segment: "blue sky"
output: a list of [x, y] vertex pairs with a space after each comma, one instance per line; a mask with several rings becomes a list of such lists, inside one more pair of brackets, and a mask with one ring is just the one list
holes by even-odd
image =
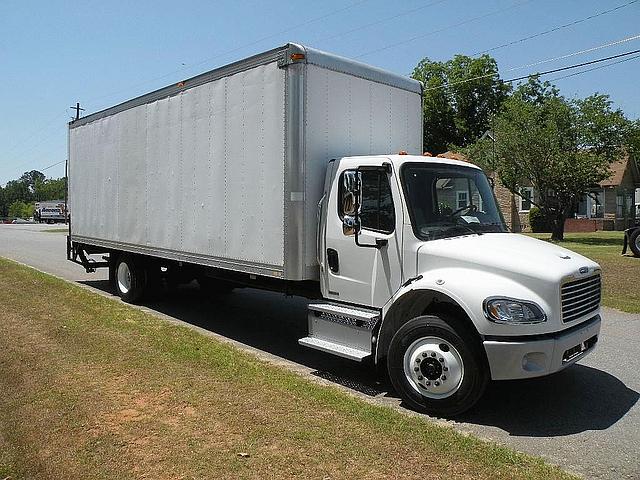
[[[89, 113], [255, 53], [292, 41], [360, 60], [402, 74], [409, 74], [420, 59], [446, 60], [459, 53], [469, 55], [625, 4], [631, 0], [406, 0], [393, 2], [384, 0], [272, 1], [116, 1], [55, 1], [3, 0], [0, 4], [0, 71], [3, 77], [0, 92], [0, 186], [30, 169], [39, 169], [51, 178], [64, 175], [64, 164], [42, 170], [66, 158], [66, 122], [70, 117], [70, 107], [78, 100]], [[504, 79], [640, 49], [639, 39], [527, 68], [513, 68], [591, 48], [640, 34], [640, 2], [554, 33], [490, 52], [497, 60]], [[555, 82], [566, 97], [589, 95], [595, 92], [607, 93], [629, 118], [640, 118], [640, 58]], [[545, 78], [553, 79], [564, 75], [556, 74]]]

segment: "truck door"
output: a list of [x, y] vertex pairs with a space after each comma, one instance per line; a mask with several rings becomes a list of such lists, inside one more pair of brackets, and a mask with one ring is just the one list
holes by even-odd
[[[324, 260], [326, 280], [323, 284], [325, 298], [367, 306], [382, 307], [402, 284], [402, 206], [398, 182], [390, 164], [379, 159], [367, 159], [358, 165], [353, 157], [341, 161], [329, 192], [329, 199], [327, 207], [324, 253]], [[354, 185], [359, 189], [358, 199], [353, 196]], [[357, 214], [353, 211], [356, 204], [358, 208]]]

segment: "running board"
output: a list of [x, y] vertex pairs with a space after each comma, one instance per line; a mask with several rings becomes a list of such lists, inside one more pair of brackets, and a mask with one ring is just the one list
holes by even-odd
[[376, 310], [368, 310], [327, 303], [317, 303], [308, 305], [308, 336], [299, 340], [299, 344], [308, 347], [360, 362], [372, 354], [373, 332], [380, 319], [380, 313]]
[[312, 337], [307, 337], [297, 340], [300, 345], [336, 355], [341, 357], [360, 362], [361, 362], [372, 353], [369, 352], [321, 339]]

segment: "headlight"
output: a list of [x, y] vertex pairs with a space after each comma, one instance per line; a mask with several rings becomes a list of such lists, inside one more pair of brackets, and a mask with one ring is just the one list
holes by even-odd
[[515, 299], [491, 297], [485, 300], [483, 305], [485, 314], [489, 320], [497, 323], [520, 324], [528, 324], [546, 322], [546, 316], [540, 307], [534, 303]]

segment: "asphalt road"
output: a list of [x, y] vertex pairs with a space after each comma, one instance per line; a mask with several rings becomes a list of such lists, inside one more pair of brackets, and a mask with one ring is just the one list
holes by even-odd
[[[574, 366], [549, 377], [524, 381], [494, 382], [476, 408], [457, 422], [443, 422], [459, 430], [508, 445], [515, 449], [544, 457], [549, 461], [588, 478], [640, 479], [640, 317], [605, 308], [603, 329], [596, 351]], [[239, 289], [230, 294], [214, 297], [202, 295], [196, 287], [188, 286], [161, 298], [150, 301], [141, 308], [171, 321], [187, 324], [203, 332], [231, 342], [260, 356], [321, 382], [337, 384], [372, 401], [403, 409], [395, 393], [378, 380], [370, 368], [298, 346], [297, 339], [306, 335], [306, 299], [249, 289]], [[87, 275], [82, 268], [66, 260], [65, 233], [45, 233], [49, 229], [62, 227], [38, 225], [0, 225], [0, 256], [7, 257], [73, 282], [77, 282], [107, 295], [106, 271]]]

